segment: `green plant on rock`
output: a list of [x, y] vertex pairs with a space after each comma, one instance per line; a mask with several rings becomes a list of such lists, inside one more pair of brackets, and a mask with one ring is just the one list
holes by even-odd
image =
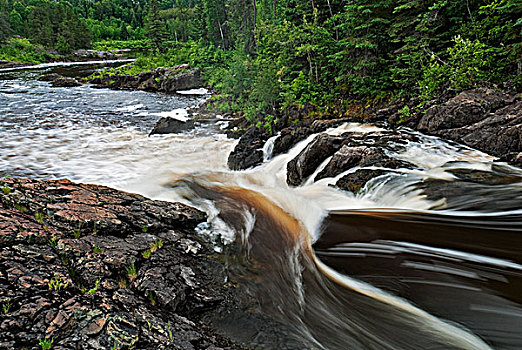
[[34, 216], [37, 222], [41, 224], [45, 223], [44, 222], [44, 214], [40, 212], [35, 212]]
[[148, 259], [150, 258], [151, 254], [152, 253], [150, 249], [145, 250], [147, 251], [142, 252], [142, 254], [143, 258]]
[[9, 195], [11, 192], [11, 188], [7, 185], [9, 184], [4, 183], [2, 187], [2, 192], [3, 190], [4, 195]]
[[103, 249], [97, 246], [93, 246], [93, 250], [92, 248], [93, 253], [98, 254], [98, 253], [102, 253], [103, 251]]
[[101, 280], [99, 279], [97, 279], [95, 283], [95, 287], [87, 291], [85, 294], [91, 295], [95, 294], [98, 290], [100, 285]]
[[41, 346], [42, 350], [48, 350], [52, 348], [54, 342], [54, 338], [44, 338], [39, 341], [39, 345]]
[[128, 277], [131, 282], [135, 280], [137, 276], [137, 271], [134, 262], [132, 262], [129, 266], [125, 268], [126, 272]]
[[157, 251], [159, 249], [163, 247], [163, 241], [160, 239], [159, 239], [154, 242], [150, 244], [150, 252], [153, 253]]
[[264, 129], [266, 133], [270, 136], [274, 134], [274, 131], [273, 126], [277, 123], [278, 119], [274, 119], [274, 116], [270, 115], [266, 115], [262, 121], [260, 121], [255, 125], [260, 129]]
[[2, 305], [2, 311], [4, 314], [8, 314], [11, 307], [12, 306], [10, 302], [7, 302]]
[[60, 290], [65, 289], [68, 287], [68, 283], [63, 281], [63, 279], [58, 277], [59, 276], [56, 276], [50, 280], [48, 284], [48, 287], [50, 291], [62, 291]]
[[406, 105], [398, 111], [400, 115], [399, 122], [400, 123], [402, 123], [408, 119], [411, 115], [411, 111], [408, 105]]
[[58, 237], [54, 236], [51, 236], [51, 237], [48, 242], [48, 245], [52, 248], [56, 248], [57, 246], [58, 241]]

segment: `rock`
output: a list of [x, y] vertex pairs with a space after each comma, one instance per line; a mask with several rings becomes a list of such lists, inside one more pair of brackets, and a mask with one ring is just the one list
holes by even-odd
[[274, 146], [272, 154], [274, 156], [288, 152], [289, 150], [299, 142], [305, 139], [309, 136], [315, 132], [312, 129], [307, 127], [298, 127], [294, 128], [286, 128], [281, 131], [280, 135], [274, 142]]
[[160, 134], [166, 134], [177, 133], [188, 130], [192, 129], [195, 125], [193, 120], [183, 121], [170, 117], [162, 117], [155, 125], [153, 129], [149, 135]]
[[309, 144], [292, 160], [287, 164], [287, 183], [292, 186], [299, 186], [305, 181], [326, 158], [332, 155], [342, 146], [344, 139], [342, 136], [332, 136], [324, 133], [319, 135]]
[[516, 160], [517, 155], [522, 152], [522, 102], [515, 96], [489, 89], [482, 88], [463, 92], [439, 106], [433, 106], [427, 109], [425, 114], [421, 113], [406, 124], [413, 128], [429, 134], [456, 141], [468, 146], [472, 147], [509, 161], [513, 161], [515, 165], [520, 163]]
[[262, 133], [255, 127], [251, 127], [240, 139], [234, 150], [230, 154], [228, 160], [228, 167], [233, 170], [243, 170], [261, 164], [263, 161], [263, 153], [262, 149], [265, 143], [268, 138], [266, 134]]
[[82, 85], [75, 79], [70, 77], [64, 77], [62, 76], [52, 81], [51, 84], [54, 87], [74, 87]]
[[[148, 200], [141, 196], [122, 192], [101, 186], [76, 184], [67, 180], [45, 181], [9, 178], [2, 180], [0, 195], [0, 301], [2, 313], [0, 317], [0, 346], [10, 348], [39, 348], [38, 342], [44, 338], [53, 339], [53, 348], [72, 349], [111, 349], [117, 341], [117, 348], [158, 349], [244, 349], [241, 345], [213, 331], [201, 319], [202, 314], [235, 312], [246, 309], [237, 303], [240, 288], [225, 286], [226, 274], [224, 267], [217, 260], [213, 247], [195, 232], [195, 227], [206, 218], [202, 212], [182, 204]], [[197, 252], [186, 251], [186, 243], [199, 247]], [[261, 321], [270, 323], [261, 317], [256, 327], [261, 328]]]
[[389, 173], [388, 171], [376, 169], [359, 169], [354, 172], [346, 175], [339, 179], [335, 185], [337, 187], [344, 190], [349, 191], [355, 194], [359, 193], [359, 192], [366, 184], [368, 182], [374, 178]]
[[51, 82], [60, 78], [62, 78], [64, 77], [59, 74], [55, 73], [50, 73], [42, 75], [37, 79], [40, 81], [44, 81]]
[[172, 68], [157, 68], [150, 71], [144, 72], [134, 75], [129, 75], [122, 73], [118, 73], [95, 78], [90, 80], [89, 83], [114, 89], [135, 89], [156, 92], [162, 92], [170, 94], [176, 93], [179, 90], [185, 90], [198, 88], [202, 87], [204, 83], [201, 77], [200, 70], [196, 68], [191, 68], [187, 65], [180, 65]]
[[412, 164], [394, 159], [385, 154], [384, 149], [379, 147], [357, 146], [356, 147], [344, 145], [335, 153], [330, 161], [322, 171], [316, 176], [315, 181], [328, 177], [334, 177], [356, 166], [366, 167], [367, 166], [383, 167], [388, 168], [395, 169], [403, 167], [407, 168], [411, 168]]
[[169, 70], [163, 73], [160, 84], [159, 91], [167, 93], [175, 93], [179, 90], [187, 90], [202, 87], [203, 83], [201, 78], [199, 69], [191, 69], [186, 65], [180, 65], [174, 70]]
[[464, 127], [478, 122], [486, 118], [492, 112], [504, 106], [514, 100], [511, 96], [501, 92], [486, 88], [480, 88], [461, 93], [440, 106], [435, 105], [429, 108], [418, 123], [417, 129], [421, 131], [433, 132], [445, 129], [450, 129]]

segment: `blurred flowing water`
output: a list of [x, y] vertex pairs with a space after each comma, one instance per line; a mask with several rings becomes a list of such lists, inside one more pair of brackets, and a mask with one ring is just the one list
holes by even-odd
[[[414, 141], [395, 145], [386, 151], [389, 155], [415, 164], [418, 169], [389, 172], [372, 180], [356, 195], [330, 187], [346, 173], [294, 188], [286, 185], [286, 165], [313, 139], [314, 135], [297, 145], [287, 154], [271, 157], [274, 138], [266, 142], [263, 165], [246, 171], [229, 171], [226, 165], [227, 156], [236, 143], [222, 133], [220, 124], [207, 124], [181, 134], [147, 136], [156, 121], [163, 115], [184, 116], [187, 107], [200, 103], [204, 98], [91, 88], [85, 85], [75, 88], [51, 88], [49, 83], [36, 81], [41, 74], [53, 71], [68, 75], [86, 74], [100, 66], [95, 64], [76, 66], [45, 65], [31, 68], [0, 71], [0, 171], [9, 175], [48, 179], [65, 177], [75, 181], [106, 185], [158, 199], [184, 201], [209, 213], [209, 221], [199, 226], [201, 233], [235, 241], [243, 247], [246, 259], [256, 264], [232, 266], [230, 274], [233, 278], [254, 281], [250, 286], [266, 312], [292, 328], [297, 339], [311, 349], [522, 349], [522, 171], [506, 164], [493, 162], [494, 158], [484, 153], [407, 130], [402, 131], [416, 136]], [[332, 134], [374, 132], [379, 127], [350, 123], [327, 131]], [[270, 347], [259, 338], [250, 340], [262, 347]], [[299, 348], [287, 343], [283, 348]], [[428, 185], [431, 195], [424, 192]]]

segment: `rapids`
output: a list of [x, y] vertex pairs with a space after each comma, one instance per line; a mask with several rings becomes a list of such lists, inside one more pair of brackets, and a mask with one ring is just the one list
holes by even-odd
[[[273, 137], [265, 144], [263, 165], [244, 171], [229, 171], [225, 162], [236, 141], [225, 137], [219, 124], [206, 124], [183, 134], [147, 136], [156, 120], [166, 114], [183, 117], [187, 107], [201, 102], [204, 97], [177, 96], [128, 91], [98, 90], [85, 85], [75, 88], [51, 88], [48, 83], [35, 80], [42, 74], [53, 71], [68, 75], [84, 74], [100, 66], [90, 64], [78, 66], [46, 65], [0, 72], [0, 174], [47, 179], [65, 177], [75, 181], [106, 185], [158, 199], [185, 202], [205, 210], [209, 216], [208, 222], [200, 225], [199, 232], [241, 245], [244, 259], [231, 259], [230, 278], [247, 281], [266, 312], [291, 328], [300, 345], [286, 344], [280, 348], [341, 349], [522, 349], [522, 171], [506, 164], [493, 163], [493, 157], [475, 150], [416, 133], [418, 141], [394, 146], [387, 150], [389, 155], [415, 164], [419, 169], [387, 174], [371, 180], [357, 196], [329, 186], [346, 173], [294, 188], [286, 185], [286, 166], [313, 138], [315, 134], [298, 144], [287, 154], [272, 157]], [[432, 200], [421, 191], [427, 180], [450, 179], [456, 190], [446, 188], [443, 198]], [[377, 126], [350, 123], [327, 131], [332, 134], [351, 132], [363, 133], [379, 130]], [[481, 182], [455, 177], [454, 172], [462, 169], [487, 173], [489, 181]], [[270, 347], [259, 339], [256, 345]]]

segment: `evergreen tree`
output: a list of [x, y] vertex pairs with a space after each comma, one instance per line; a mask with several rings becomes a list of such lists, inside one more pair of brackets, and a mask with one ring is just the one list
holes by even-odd
[[146, 29], [147, 36], [152, 43], [156, 51], [162, 51], [162, 46], [166, 38], [166, 25], [165, 21], [161, 19], [160, 14], [160, 10], [159, 3], [155, 0], [151, 0], [146, 18], [145, 31]]

